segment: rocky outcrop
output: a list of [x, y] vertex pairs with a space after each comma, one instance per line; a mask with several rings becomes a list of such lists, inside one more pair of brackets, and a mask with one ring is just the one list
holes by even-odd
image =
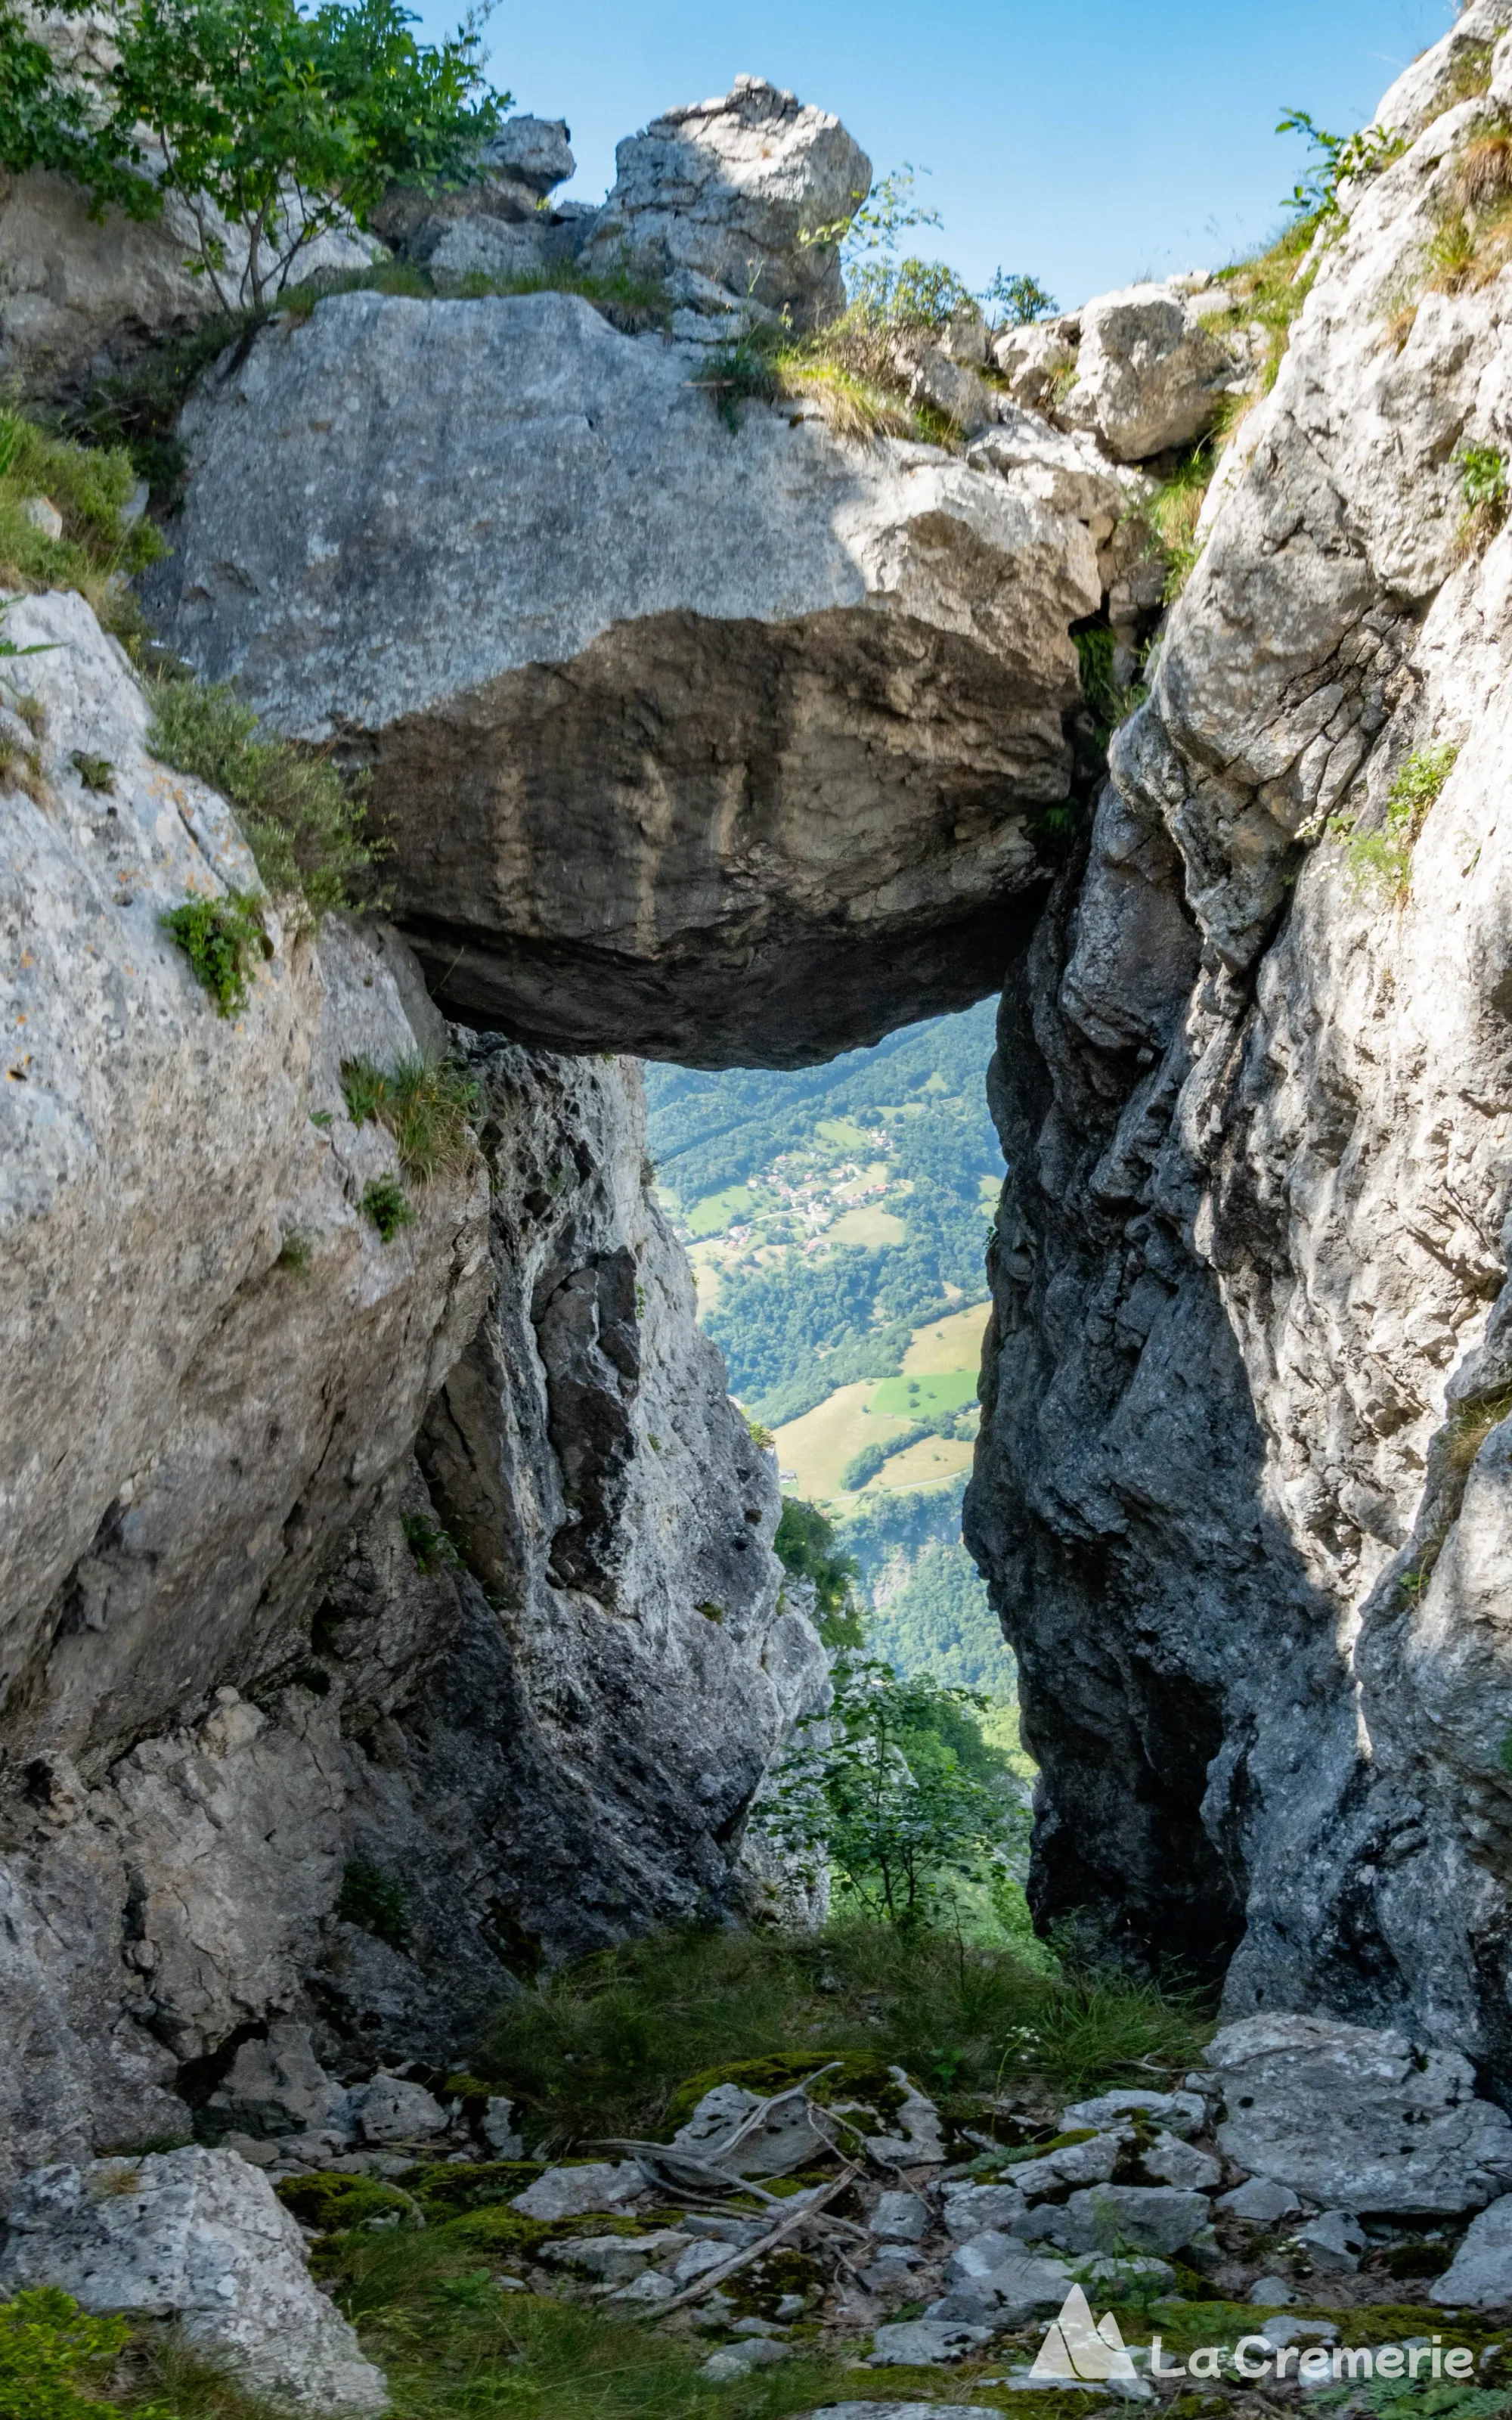
[[[52, 399], [76, 399], [95, 382], [122, 372], [148, 349], [192, 330], [222, 309], [211, 283], [188, 266], [198, 254], [198, 228], [186, 204], [170, 194], [159, 217], [134, 221], [113, 208], [99, 221], [89, 218], [87, 193], [66, 178], [38, 169], [17, 178], [0, 172], [0, 381]], [[383, 255], [383, 246], [354, 230], [322, 235], [301, 253], [297, 276], [315, 278], [361, 271]], [[230, 286], [236, 287], [245, 264], [246, 245], [237, 230], [220, 224]]]
[[[628, 339], [569, 295], [432, 304], [362, 293], [322, 302], [307, 325], [270, 329], [204, 394], [184, 423], [194, 473], [156, 598], [177, 644], [210, 677], [233, 677], [280, 728], [339, 744], [372, 768], [375, 801], [394, 830], [400, 917], [440, 998], [462, 1015], [559, 1047], [620, 1047], [701, 1064], [804, 1063], [992, 987], [1023, 919], [1014, 902], [1045, 880], [1034, 820], [1071, 783], [1066, 721], [1079, 699], [1071, 625], [1099, 607], [1098, 549], [1113, 527], [1107, 469], [1052, 501], [1037, 489], [1027, 431], [1004, 469], [888, 440], [872, 447], [838, 441], [816, 417], [752, 404], [733, 436], [691, 380], [697, 357], [658, 338]], [[1067, 442], [1043, 430], [1048, 460]]]
[[134, 2161], [113, 2159], [78, 2168], [58, 2164], [32, 2173], [9, 2203], [0, 2252], [0, 2289], [59, 2287], [87, 2311], [122, 2313], [136, 2320], [171, 2320], [193, 2349], [278, 2406], [318, 2414], [370, 2414], [387, 2408], [382, 2374], [362, 2356], [354, 2331], [311, 2279], [301, 2229], [259, 2174], [232, 2152], [188, 2148]]
[[486, 1154], [409, 1195], [414, 1221], [384, 1240], [361, 1205], [371, 1182], [401, 1175], [389, 1134], [348, 1119], [340, 1067], [449, 1047], [400, 942], [331, 919], [315, 938], [264, 909], [270, 950], [239, 1016], [220, 1018], [158, 919], [164, 908], [256, 880], [224, 802], [145, 752], [148, 709], [120, 653], [76, 597], [12, 603], [6, 637], [26, 648], [27, 721], [8, 714], [3, 864], [8, 957], [0, 1245], [5, 1256], [5, 1699], [0, 1720], [0, 1977], [16, 2053], [0, 2082], [7, 2167], [181, 2133], [234, 2071], [239, 2046], [301, 2021], [345, 2077], [384, 2058], [453, 2060], [487, 2008], [542, 1958], [737, 1901], [743, 1814], [787, 1722], [825, 1685], [825, 1660], [808, 1621], [779, 1606], [776, 1477], [726, 1397], [719, 1357], [696, 1332], [690, 1277], [650, 1194], [634, 1067], [547, 1060], [506, 1046], [475, 1045]]
[[740, 75], [726, 97], [670, 110], [616, 147], [616, 180], [581, 252], [584, 267], [609, 275], [625, 264], [640, 274], [675, 281], [705, 281], [774, 315], [784, 313], [800, 328], [820, 324], [845, 307], [838, 244], [803, 240], [848, 221], [870, 192], [872, 165], [837, 118], [755, 76]]
[[1350, 186], [1318, 240], [1316, 282], [1162, 643], [1149, 703], [1121, 732], [1084, 863], [1062, 881], [1005, 1001], [992, 1094], [1011, 1171], [995, 1234], [984, 1427], [967, 1526], [1022, 1658], [1027, 1733], [1044, 1767], [1032, 1896], [1133, 1958], [1225, 1971], [1230, 2009], [1322, 2009], [1461, 2049], [1504, 2093], [1512, 2086], [1505, 1854], [1512, 1695], [1497, 1582], [1504, 1556], [1507, 993], [1509, 872], [1501, 799], [1510, 538], [1466, 524], [1462, 450], [1507, 451], [1506, 349], [1497, 285], [1433, 286], [1431, 251], [1486, 105], [1453, 98], [1456, 55], [1500, 31], [1489, 9], [1473, 7], [1382, 108], [1413, 136], [1402, 156]]

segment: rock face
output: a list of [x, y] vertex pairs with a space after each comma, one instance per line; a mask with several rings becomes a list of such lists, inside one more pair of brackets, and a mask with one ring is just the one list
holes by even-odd
[[585, 267], [610, 274], [624, 263], [658, 278], [687, 271], [807, 327], [835, 316], [845, 304], [837, 245], [801, 243], [800, 236], [849, 218], [871, 189], [871, 163], [836, 118], [756, 77], [740, 75], [726, 97], [669, 111], [616, 147], [617, 177], [581, 256]]
[[697, 1063], [802, 1063], [992, 987], [1021, 922], [1018, 894], [1044, 881], [1032, 819], [1067, 792], [1078, 661], [1067, 630], [1103, 594], [1091, 525], [1111, 529], [1106, 473], [1047, 503], [1025, 466], [970, 468], [929, 447], [838, 442], [818, 420], [753, 404], [733, 437], [689, 381], [697, 357], [658, 338], [629, 339], [565, 294], [442, 304], [358, 293], [324, 302], [305, 326], [270, 330], [205, 392], [184, 425], [194, 465], [185, 514], [154, 597], [177, 644], [208, 677], [233, 677], [279, 728], [339, 743], [373, 769], [375, 804], [393, 821], [402, 922], [445, 1003], [556, 1047], [619, 1047]]
[[[1042, 1917], [1074, 1916], [1132, 1958], [1176, 1956], [1227, 1977], [1229, 2010], [1318, 2009], [1462, 2051], [1504, 2093], [1512, 2085], [1506, 1883], [1512, 1683], [1505, 1642], [1507, 1301], [1508, 830], [1501, 810], [1512, 538], [1463, 528], [1462, 448], [1510, 449], [1507, 341], [1495, 285], [1435, 291], [1425, 264], [1481, 104], [1454, 101], [1455, 56], [1499, 27], [1478, 5], [1382, 105], [1415, 139], [1378, 175], [1348, 186], [1273, 394], [1257, 407], [1193, 577], [1169, 619], [1149, 703], [1121, 731], [1084, 864], [1061, 881], [1005, 1000], [991, 1091], [1011, 1170], [992, 1249], [995, 1311], [968, 1531], [1022, 1657], [1027, 1732], [1043, 1771], [1031, 1894]], [[1326, 826], [1331, 814], [1381, 833], [1394, 783], [1410, 768], [1423, 810], [1421, 836], [1383, 876]], [[1382, 342], [1384, 298], [1417, 302]]]
[[62, 2288], [87, 2311], [175, 2321], [191, 2346], [209, 2356], [253, 2391], [311, 2413], [374, 2413], [387, 2407], [383, 2376], [361, 2355], [354, 2331], [311, 2280], [301, 2231], [263, 2177], [233, 2152], [191, 2148], [139, 2160], [100, 2160], [82, 2169], [58, 2164], [28, 2174], [9, 2203], [0, 2252], [0, 2291], [43, 2285]]
[[[121, 371], [152, 344], [187, 333], [221, 308], [208, 278], [192, 276], [186, 262], [197, 254], [197, 232], [187, 204], [170, 195], [160, 218], [139, 223], [112, 209], [101, 223], [89, 219], [86, 194], [68, 179], [39, 170], [18, 178], [0, 173], [0, 380], [52, 398], [72, 396], [100, 378]], [[323, 236], [301, 254], [298, 274], [302, 277], [359, 271], [384, 255], [382, 245], [354, 232]], [[244, 266], [245, 249], [235, 229], [223, 227], [232, 285]]]
[[1421, 2051], [1400, 2035], [1301, 2017], [1256, 2015], [1225, 2027], [1210, 2046], [1209, 2060], [1222, 2081], [1227, 2115], [1216, 2133], [1221, 2150], [1238, 2164], [1325, 2207], [1355, 2212], [1454, 2213], [1473, 2209], [1512, 2189], [1512, 2122], [1502, 2108], [1476, 2098], [1470, 2063], [1452, 2050]]
[[[825, 1659], [808, 1620], [779, 1606], [776, 1475], [727, 1398], [717, 1353], [696, 1332], [691, 1278], [651, 1195], [636, 1070], [477, 1046], [488, 1156], [410, 1194], [416, 1221], [385, 1245], [358, 1205], [363, 1186], [397, 1166], [388, 1133], [347, 1119], [339, 1065], [447, 1046], [401, 943], [335, 923], [296, 940], [269, 914], [272, 952], [239, 1018], [221, 1020], [157, 919], [165, 907], [255, 877], [224, 802], [146, 755], [147, 704], [79, 598], [14, 602], [6, 622], [47, 723], [32, 796], [7, 792], [2, 851], [8, 1080], [0, 1089], [0, 1251], [5, 1255], [4, 1673], [0, 1978], [16, 2051], [0, 2082], [7, 2167], [187, 2130], [190, 2103], [251, 2138], [336, 2122], [316, 2058], [365, 2074], [376, 2061], [454, 2060], [483, 2013], [539, 1960], [738, 1900], [744, 1811], [786, 1726], [825, 1686]], [[74, 753], [106, 760], [110, 789], [85, 789]], [[13, 766], [33, 734], [7, 712]]]

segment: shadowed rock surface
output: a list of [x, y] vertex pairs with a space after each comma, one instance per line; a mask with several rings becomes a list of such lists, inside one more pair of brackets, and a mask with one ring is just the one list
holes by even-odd
[[[1229, 2010], [1322, 2009], [1461, 2050], [1502, 2093], [1512, 2087], [1506, 1874], [1512, 1683], [1505, 1640], [1509, 1024], [1506, 647], [1512, 537], [1466, 531], [1461, 451], [1512, 446], [1507, 340], [1495, 285], [1427, 291], [1427, 254], [1485, 103], [1455, 101], [1456, 62], [1501, 31], [1491, 10], [1474, 6], [1381, 106], [1417, 139], [1377, 175], [1348, 184], [1273, 394], [1253, 411], [1163, 644], [1149, 704], [1121, 729], [1086, 859], [1061, 880], [1005, 1001], [990, 1090], [1011, 1170], [995, 1232], [983, 1430], [966, 1524], [1022, 1660], [1026, 1736], [1043, 1768], [1031, 1894], [1041, 1920], [1069, 1919], [1135, 1962], [1175, 1959], [1226, 1979]], [[1387, 799], [1436, 765], [1412, 838], [1392, 858]], [[1400, 347], [1381, 339], [1384, 297], [1420, 296]], [[1512, 43], [1499, 42], [1491, 93], [1512, 88]], [[1348, 833], [1375, 834], [1376, 870]]]
[[[928, 446], [841, 443], [816, 419], [753, 404], [733, 436], [690, 380], [699, 357], [656, 337], [630, 339], [568, 295], [430, 304], [362, 293], [323, 302], [307, 325], [270, 328], [228, 374], [209, 381], [184, 424], [194, 465], [184, 516], [153, 595], [176, 643], [209, 678], [232, 677], [276, 726], [371, 765], [376, 806], [395, 834], [398, 914], [444, 1004], [556, 1047], [625, 1047], [694, 1063], [804, 1063], [991, 989], [1012, 946], [1019, 895], [1045, 879], [1032, 821], [1070, 786], [1066, 720], [1079, 698], [1070, 624], [1096, 609], [1103, 590], [1089, 524], [1037, 492], [1028, 469], [970, 468]], [[1088, 479], [1067, 490], [1106, 528], [1105, 494]]]

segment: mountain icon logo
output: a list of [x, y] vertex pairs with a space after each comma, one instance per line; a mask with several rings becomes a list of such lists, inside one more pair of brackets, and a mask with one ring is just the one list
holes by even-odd
[[1136, 2374], [1113, 2314], [1109, 2312], [1095, 2325], [1083, 2288], [1073, 2285], [1055, 2320], [1051, 2324], [1028, 2375], [1041, 2381], [1075, 2380], [1087, 2381], [1133, 2379]]

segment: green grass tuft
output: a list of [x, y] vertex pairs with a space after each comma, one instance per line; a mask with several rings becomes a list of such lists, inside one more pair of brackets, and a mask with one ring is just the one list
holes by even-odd
[[473, 1123], [481, 1109], [481, 1090], [463, 1063], [455, 1059], [432, 1060], [416, 1053], [403, 1057], [387, 1070], [362, 1057], [342, 1063], [341, 1080], [349, 1116], [359, 1125], [371, 1121], [383, 1125], [394, 1138], [406, 1174], [416, 1184], [426, 1185], [442, 1175], [462, 1173], [471, 1163], [475, 1148]]
[[398, 1879], [367, 1860], [352, 1859], [346, 1865], [335, 1908], [336, 1916], [400, 1949], [408, 1947], [410, 1937], [410, 1922], [407, 1894]]
[[283, 740], [259, 737], [257, 718], [226, 686], [206, 687], [187, 680], [159, 680], [153, 690], [154, 717], [147, 744], [160, 760], [211, 785], [229, 801], [269, 892], [316, 922], [327, 912], [377, 903], [367, 877], [385, 848], [363, 836], [365, 809], [361, 783], [345, 782], [325, 752], [301, 750]]
[[[165, 547], [154, 524], [141, 518], [129, 524], [124, 516], [138, 477], [129, 453], [120, 446], [103, 450], [51, 434], [15, 410], [0, 409], [0, 587], [34, 593], [54, 589], [82, 593], [105, 628], [128, 642], [138, 643], [146, 633], [141, 613], [125, 581], [162, 555]], [[63, 535], [56, 539], [32, 525], [23, 507], [38, 496], [52, 504], [63, 520]]]
[[391, 1242], [403, 1227], [415, 1223], [416, 1214], [400, 1186], [392, 1175], [384, 1175], [367, 1182], [361, 1198], [361, 1208], [386, 1245]]
[[91, 2317], [81, 2310], [71, 2296], [54, 2288], [23, 2290], [0, 2305], [0, 2420], [95, 2420], [114, 2408], [88, 2390], [107, 2382], [110, 2370], [130, 2335], [129, 2324], [121, 2319]]
[[1194, 2003], [1164, 1999], [1149, 1986], [1104, 1978], [1046, 1976], [1016, 1951], [930, 1932], [903, 1942], [893, 1929], [862, 1921], [835, 1925], [823, 1934], [691, 1932], [623, 1947], [560, 1971], [502, 2005], [472, 2059], [473, 2070], [511, 2093], [537, 2135], [545, 2129], [551, 2144], [657, 2132], [687, 2077], [743, 2059], [795, 2055], [817, 2065], [854, 2052], [903, 2065], [929, 2090], [979, 2094], [1032, 2077], [1065, 2094], [1135, 2071], [1146, 2058], [1181, 2070], [1197, 2059], [1204, 2024]]
[[273, 950], [263, 927], [261, 901], [254, 894], [232, 891], [221, 898], [190, 901], [161, 915], [160, 922], [189, 958], [193, 972], [209, 996], [219, 1015], [225, 1018], [240, 1011], [248, 1001], [252, 976], [259, 957], [270, 957]]
[[1456, 745], [1447, 743], [1414, 752], [1399, 769], [1388, 792], [1381, 826], [1362, 831], [1353, 818], [1335, 815], [1326, 826], [1329, 836], [1344, 841], [1346, 861], [1358, 884], [1381, 884], [1398, 903], [1410, 890], [1412, 852], [1428, 813], [1439, 798], [1459, 752]]

